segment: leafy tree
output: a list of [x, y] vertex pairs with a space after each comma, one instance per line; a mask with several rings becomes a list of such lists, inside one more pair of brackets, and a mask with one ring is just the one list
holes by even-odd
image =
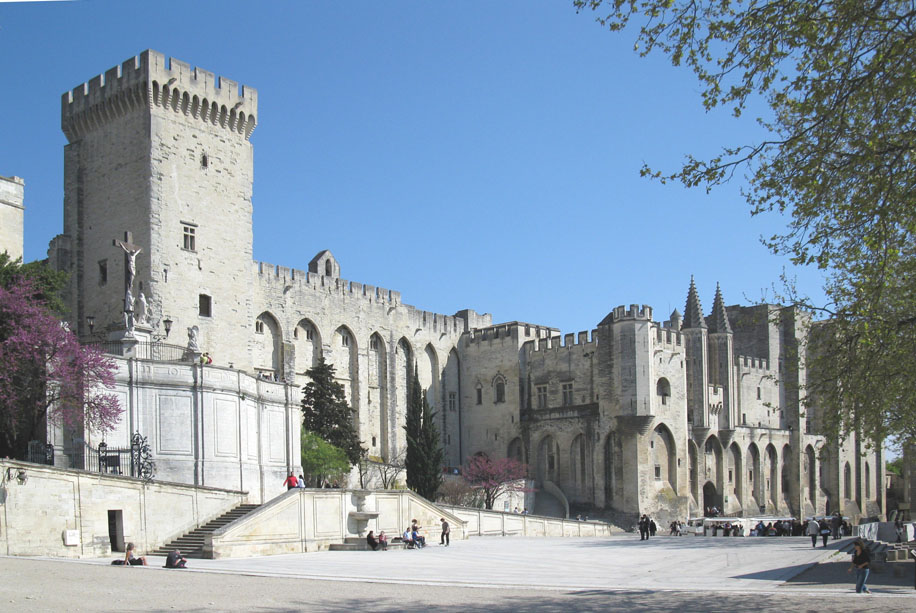
[[347, 402], [343, 386], [335, 380], [335, 368], [320, 357], [317, 364], [305, 373], [312, 380], [306, 384], [303, 394], [302, 409], [304, 417], [304, 425], [305, 430], [315, 433], [325, 441], [344, 451], [351, 465], [356, 465], [364, 451], [354, 423], [355, 412]]
[[26, 458], [29, 440], [45, 440], [45, 426], [50, 422], [102, 432], [113, 429], [122, 411], [116, 396], [106, 391], [113, 387], [116, 365], [96, 348], [82, 345], [66, 326], [49, 313], [44, 303], [34, 297], [38, 291], [29, 281], [13, 281], [10, 287], [0, 287], [0, 457]]
[[441, 446], [439, 433], [435, 421], [435, 414], [431, 409], [426, 398], [421, 391], [416, 367], [410, 386], [404, 429], [406, 433], [407, 443], [406, 459], [407, 483], [408, 487], [427, 499], [434, 500], [442, 482], [442, 467], [444, 456]]
[[463, 476], [471, 486], [483, 493], [485, 509], [492, 509], [497, 497], [509, 492], [524, 492], [531, 491], [523, 485], [527, 475], [527, 466], [513, 458], [491, 459], [486, 454], [478, 453], [471, 457], [463, 471]]
[[44, 303], [50, 310], [59, 315], [65, 314], [66, 306], [63, 301], [62, 294], [69, 276], [66, 272], [53, 270], [45, 261], [35, 261], [23, 265], [21, 258], [14, 260], [5, 251], [0, 254], [0, 286], [8, 288], [24, 280], [28, 280], [34, 290], [34, 298]]
[[674, 65], [686, 64], [697, 76], [706, 110], [726, 106], [739, 118], [753, 98], [767, 101], [770, 116], [756, 120], [769, 134], [761, 141], [726, 145], [719, 154], [704, 160], [688, 155], [681, 169], [665, 173], [643, 166], [642, 175], [709, 189], [728, 181], [738, 172], [748, 177], [744, 195], [754, 215], [773, 211], [789, 215], [786, 231], [763, 240], [774, 253], [789, 255], [795, 264], [816, 266], [826, 272], [828, 304], [812, 304], [790, 289], [788, 298], [832, 320], [809, 362], [809, 393], [837, 416], [823, 422], [841, 435], [856, 430], [878, 441], [890, 433], [911, 441], [916, 440], [916, 390], [902, 373], [912, 373], [916, 364], [916, 167], [916, 7], [911, 0], [824, 0], [819, 2], [686, 0], [573, 0], [576, 8], [598, 10], [598, 21], [616, 32], [635, 21], [639, 22], [636, 47], [642, 55], [655, 51], [668, 55]]
[[437, 501], [451, 505], [479, 508], [484, 506], [484, 500], [481, 491], [473, 486], [464, 478], [460, 477], [453, 477], [445, 478], [439, 490], [437, 497]]
[[350, 463], [346, 453], [341, 449], [327, 442], [316, 433], [303, 429], [301, 435], [301, 458], [304, 475], [306, 482], [314, 483], [316, 487], [321, 487], [322, 483], [329, 479], [342, 479], [349, 471]]

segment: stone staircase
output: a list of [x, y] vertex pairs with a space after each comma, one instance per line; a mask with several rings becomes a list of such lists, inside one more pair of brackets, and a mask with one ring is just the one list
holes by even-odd
[[210, 533], [251, 512], [261, 506], [257, 504], [241, 504], [230, 511], [191, 531], [150, 553], [150, 555], [165, 556], [179, 548], [183, 557], [202, 559], [203, 555], [204, 535]]

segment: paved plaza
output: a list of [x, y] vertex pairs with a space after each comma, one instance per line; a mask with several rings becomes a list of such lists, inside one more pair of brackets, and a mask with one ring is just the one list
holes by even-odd
[[433, 544], [422, 551], [359, 552], [329, 552], [224, 560], [191, 560], [188, 571], [162, 570], [163, 558], [150, 557], [150, 568], [110, 567], [110, 559], [67, 561], [0, 557], [0, 573], [7, 579], [0, 588], [0, 609], [15, 611], [76, 610], [109, 611], [230, 610], [234, 611], [363, 610], [546, 611], [610, 610], [749, 611], [826, 611], [854, 605], [858, 611], [900, 611], [916, 609], [916, 593], [912, 586], [912, 565], [906, 565], [906, 578], [892, 578], [890, 570], [875, 576], [873, 597], [853, 594], [852, 581], [844, 572], [848, 558], [834, 542], [826, 549], [812, 549], [807, 538], [733, 538], [657, 537], [645, 543], [629, 535], [598, 539], [575, 538], [539, 539], [485, 537], [452, 543], [449, 549]]

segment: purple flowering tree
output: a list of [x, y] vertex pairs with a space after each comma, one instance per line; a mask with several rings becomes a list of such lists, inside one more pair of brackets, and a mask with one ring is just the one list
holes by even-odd
[[114, 385], [115, 363], [96, 348], [82, 345], [66, 325], [50, 313], [43, 302], [34, 298], [36, 291], [28, 280], [20, 280], [6, 288], [0, 286], [0, 457], [26, 458], [29, 440], [45, 440], [46, 423], [54, 423], [100, 431], [110, 431], [118, 422], [122, 410], [115, 396], [109, 392]]
[[463, 476], [468, 483], [483, 494], [486, 509], [492, 509], [497, 498], [504, 493], [513, 492], [525, 492], [532, 491], [524, 486], [524, 480], [527, 476], [528, 469], [526, 465], [512, 458], [492, 459], [481, 453], [471, 457], [463, 471]]

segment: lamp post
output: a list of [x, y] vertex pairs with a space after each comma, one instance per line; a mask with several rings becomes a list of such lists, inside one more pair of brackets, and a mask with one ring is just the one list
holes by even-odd
[[167, 315], [161, 322], [163, 326], [165, 333], [164, 335], [155, 334], [153, 337], [154, 342], [160, 342], [169, 337], [173, 322]]

